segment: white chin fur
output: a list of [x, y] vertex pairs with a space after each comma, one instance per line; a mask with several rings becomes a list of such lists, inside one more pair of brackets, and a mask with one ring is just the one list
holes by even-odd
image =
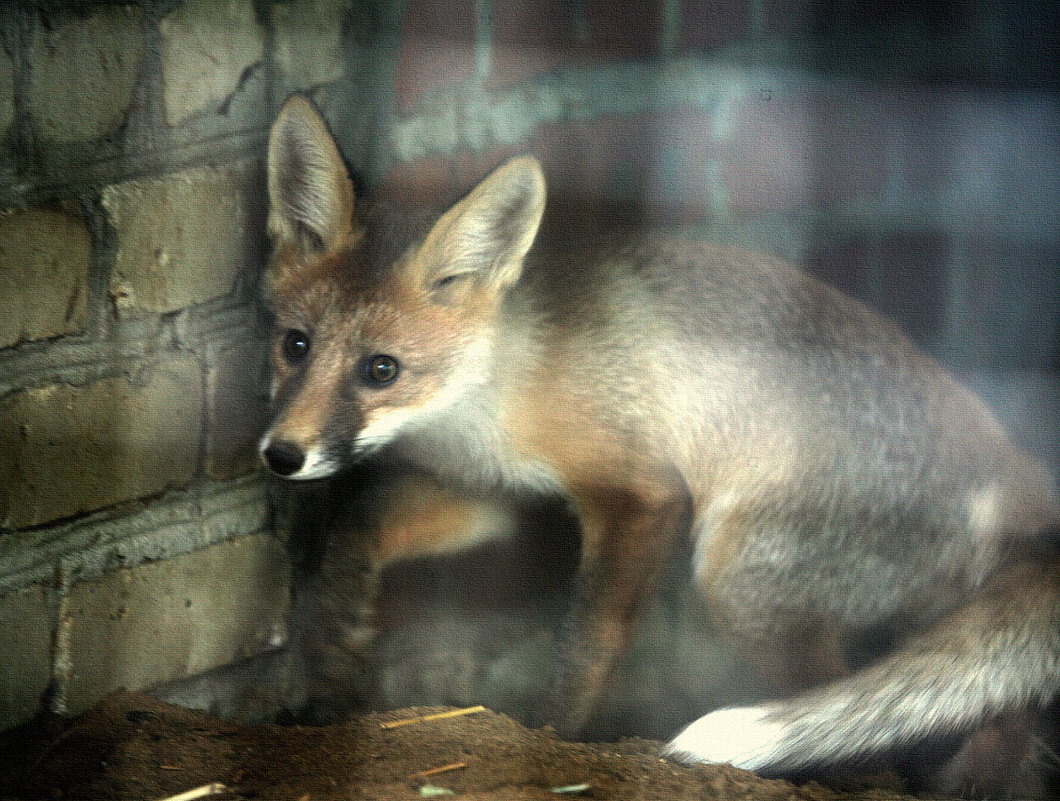
[[305, 462], [299, 471], [286, 478], [293, 480], [309, 480], [329, 477], [338, 471], [339, 463], [325, 457], [320, 449], [313, 449], [306, 454]]
[[[303, 481], [329, 477], [338, 471], [341, 464], [324, 456], [322, 449], [313, 449], [306, 454], [305, 461], [301, 469], [295, 473], [283, 477], [287, 480]], [[259, 454], [264, 462], [264, 452], [271, 441], [266, 437], [261, 440], [258, 447]]]
[[763, 720], [772, 712], [768, 707], [737, 707], [718, 710], [694, 721], [663, 749], [663, 755], [681, 763], [727, 763], [739, 768], [755, 771], [774, 763], [782, 757], [781, 744], [785, 727], [783, 723]]

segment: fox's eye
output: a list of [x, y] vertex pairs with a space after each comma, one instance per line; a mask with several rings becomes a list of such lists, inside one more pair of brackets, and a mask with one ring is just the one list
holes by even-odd
[[391, 356], [382, 354], [369, 357], [363, 363], [364, 377], [372, 384], [381, 385], [389, 384], [397, 377], [399, 370], [398, 362]]
[[309, 335], [302, 331], [295, 329], [291, 329], [285, 334], [282, 345], [282, 352], [285, 358], [291, 362], [296, 362], [302, 360], [307, 356], [310, 349], [310, 340]]

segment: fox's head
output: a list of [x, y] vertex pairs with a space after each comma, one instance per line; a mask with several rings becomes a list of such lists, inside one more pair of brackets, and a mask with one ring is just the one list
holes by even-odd
[[272, 346], [274, 418], [259, 447], [263, 460], [273, 472], [296, 480], [324, 477], [392, 440], [403, 428], [455, 402], [466, 389], [487, 380], [493, 325], [507, 290], [520, 278], [523, 260], [536, 235], [545, 202], [545, 182], [536, 159], [516, 158], [497, 169], [421, 234], [402, 244], [367, 215], [356, 213], [353, 186], [337, 148], [322, 119], [306, 100], [296, 96], [287, 101], [272, 129], [268, 149], [269, 229], [275, 244], [267, 292], [276, 321]]

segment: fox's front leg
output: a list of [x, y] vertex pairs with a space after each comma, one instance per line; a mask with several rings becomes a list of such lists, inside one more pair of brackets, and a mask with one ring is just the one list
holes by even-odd
[[612, 671], [629, 644], [639, 614], [665, 566], [677, 536], [688, 529], [691, 517], [691, 500], [681, 477], [665, 473], [630, 487], [587, 485], [574, 494], [582, 527], [582, 554], [574, 601], [559, 637], [558, 667], [545, 706], [546, 720], [555, 724], [562, 735], [578, 735], [597, 706]]

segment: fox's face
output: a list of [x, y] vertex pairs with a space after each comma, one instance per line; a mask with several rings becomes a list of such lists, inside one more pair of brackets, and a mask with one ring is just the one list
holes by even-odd
[[425, 232], [404, 247], [388, 240], [370, 221], [356, 219], [352, 186], [334, 143], [320, 118], [304, 100], [296, 97], [287, 102], [272, 130], [269, 148], [269, 224], [276, 246], [269, 278], [269, 294], [276, 320], [272, 344], [274, 418], [259, 447], [265, 464], [276, 473], [292, 479], [323, 478], [393, 440], [411, 426], [429, 423], [432, 414], [458, 401], [466, 390], [488, 380], [493, 323], [508, 288], [519, 278], [522, 260], [533, 241], [544, 205], [544, 185], [539, 166], [533, 159], [517, 159], [499, 168]]

